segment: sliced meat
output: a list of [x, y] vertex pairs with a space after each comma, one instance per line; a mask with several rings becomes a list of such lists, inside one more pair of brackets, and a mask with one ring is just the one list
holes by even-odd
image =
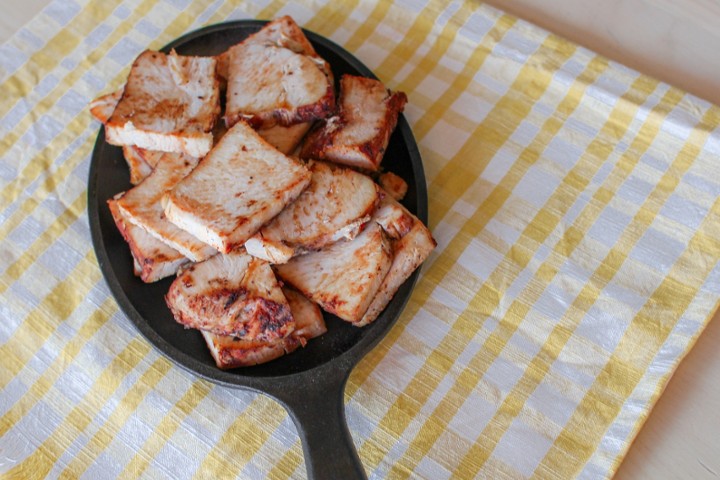
[[425, 260], [437, 245], [430, 232], [417, 218], [410, 230], [398, 240], [393, 241], [393, 257], [392, 264], [388, 273], [383, 280], [378, 291], [367, 310], [360, 320], [355, 322], [355, 326], [364, 326], [374, 321], [386, 307], [400, 287]]
[[176, 320], [186, 327], [209, 331], [219, 335], [228, 335], [242, 340], [270, 342], [287, 337], [296, 327], [289, 305], [269, 264], [248, 254], [241, 249], [228, 254], [219, 254], [203, 262], [197, 263], [183, 270], [172, 284], [166, 296], [166, 301]]
[[119, 101], [123, 94], [123, 90], [122, 88], [111, 93], [101, 96], [93, 100], [90, 104], [89, 109], [94, 118], [95, 118], [105, 125], [113, 113]]
[[153, 170], [166, 153], [164, 152], [153, 150], [143, 149], [138, 147], [131, 147], [145, 162]]
[[308, 167], [312, 173], [311, 182], [298, 198], [245, 243], [248, 252], [274, 263], [284, 263], [295, 254], [319, 249], [341, 239], [353, 239], [370, 218], [380, 201], [380, 190], [369, 177], [349, 169], [321, 162], [311, 162]]
[[319, 251], [295, 257], [285, 264], [275, 266], [277, 273], [284, 281], [296, 288], [326, 311], [332, 313], [349, 322], [356, 322], [360, 321], [390, 268], [392, 260], [391, 243], [378, 224], [371, 222], [369, 226], [352, 241], [337, 242]]
[[190, 172], [197, 165], [198, 159], [182, 154], [164, 153], [158, 163], [154, 171], [142, 182], [125, 193], [123, 197], [118, 200], [118, 207], [128, 221], [142, 228], [157, 239], [167, 244], [193, 261], [201, 261], [215, 254], [216, 250], [187, 232], [170, 223], [164, 216], [162, 202], [163, 196]]
[[262, 29], [247, 38], [245, 43], [266, 44], [275, 44], [301, 54], [319, 58], [312, 45], [292, 17], [288, 16], [284, 16], [267, 23]]
[[288, 204], [296, 198], [310, 182], [311, 173], [303, 164], [282, 154], [266, 142], [243, 121], [231, 128], [213, 149], [188, 176], [178, 183], [166, 196], [165, 215], [169, 221], [222, 252], [227, 253], [235, 247], [241, 245], [265, 223], [276, 215]]
[[186, 264], [190, 261], [177, 251], [155, 238], [141, 228], [126, 221], [117, 205], [117, 198], [121, 198], [122, 194], [114, 199], [108, 200], [108, 206], [118, 229], [128, 244], [134, 261], [134, 268], [136, 275], [140, 277], [143, 282], [150, 283], [175, 274], [181, 266]]
[[389, 194], [394, 199], [398, 201], [402, 200], [407, 192], [408, 186], [404, 179], [391, 172], [385, 172], [379, 176], [379, 183], [383, 190]]
[[275, 148], [284, 154], [289, 155], [294, 153], [311, 126], [311, 122], [307, 122], [285, 127], [287, 126], [277, 125], [266, 128], [262, 128], [258, 130], [259, 135]]
[[133, 145], [147, 149], [169, 152], [185, 153], [191, 156], [202, 157], [211, 149], [213, 140], [211, 131], [220, 113], [219, 84], [215, 73], [216, 61], [211, 57], [200, 57], [180, 56], [172, 52], [168, 55], [149, 50], [142, 53], [133, 64], [123, 94], [114, 111], [106, 123], [106, 140], [113, 145]]
[[297, 291], [283, 286], [282, 291], [288, 301], [296, 323], [292, 336], [300, 340], [303, 344], [308, 340], [315, 338], [327, 332], [327, 328], [323, 316], [322, 312], [318, 305]]
[[280, 264], [287, 263], [296, 253], [295, 248], [287, 245], [281, 241], [274, 241], [264, 237], [258, 233], [248, 239], [244, 245], [248, 253], [256, 257], [267, 261], [273, 264]]
[[399, 239], [409, 232], [418, 219], [393, 198], [390, 194], [383, 192], [383, 196], [379, 207], [373, 215], [372, 220], [380, 225], [388, 236], [394, 239]]
[[371, 171], [378, 171], [391, 134], [395, 128], [398, 117], [407, 101], [406, 95], [401, 92], [391, 92], [379, 81], [367, 78], [349, 75], [342, 75], [340, 88], [339, 109], [337, 114], [320, 123], [316, 129], [309, 133], [301, 150], [301, 157], [327, 160]]
[[[283, 16], [268, 23], [257, 32], [249, 36], [243, 43], [268, 44], [274, 44], [289, 49], [298, 53], [314, 57], [320, 58], [317, 54], [312, 45], [292, 17], [288, 16]], [[229, 51], [224, 52], [215, 56], [217, 63], [217, 73], [221, 81], [227, 81], [228, 77], [229, 63]]]
[[132, 146], [123, 146], [122, 149], [124, 157], [128, 165], [130, 173], [130, 183], [134, 185], [138, 184], [153, 172], [153, 168], [145, 160], [138, 147]]
[[286, 126], [327, 117], [335, 107], [333, 80], [329, 64], [318, 56], [301, 30], [290, 17], [283, 17], [267, 25], [241, 43], [230, 48], [227, 54], [227, 101], [224, 121], [230, 126], [243, 119], [255, 127], [270, 127], [278, 124]]
[[318, 306], [294, 290], [283, 288], [283, 292], [287, 299], [294, 318], [296, 322], [296, 328], [290, 336], [270, 342], [238, 340], [231, 336], [222, 336], [206, 331], [202, 331], [203, 336], [218, 367], [225, 369], [256, 365], [270, 361], [293, 351], [311, 339], [323, 334], [327, 331], [322, 314]]
[[278, 358], [297, 349], [300, 344], [297, 338], [291, 336], [271, 342], [243, 340], [239, 340], [234, 337], [225, 335], [218, 335], [208, 331], [201, 331], [212, 356], [219, 368], [228, 369], [251, 366], [265, 363]]

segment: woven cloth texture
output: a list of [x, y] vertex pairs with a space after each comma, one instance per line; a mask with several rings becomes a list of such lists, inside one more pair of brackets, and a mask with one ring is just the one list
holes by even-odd
[[263, 395], [214, 385], [177, 368], [145, 341], [119, 309], [103, 279], [91, 245], [87, 213], [87, 179], [93, 145], [100, 126], [87, 112], [88, 101], [121, 86], [135, 57], [202, 26], [232, 20], [292, 15], [301, 26], [331, 39], [364, 62], [390, 88], [408, 93], [405, 115], [419, 144], [428, 184], [430, 228], [438, 242], [397, 325], [351, 374], [345, 396], [349, 428], [370, 478], [610, 478], [672, 374], [716, 310], [720, 296], [720, 109], [682, 92], [481, 3], [406, 0], [369, 2], [156, 0], [91, 2], [56, 0], [0, 47], [0, 473], [10, 478], [302, 478], [306, 475], [301, 445], [292, 421], [281, 406]]

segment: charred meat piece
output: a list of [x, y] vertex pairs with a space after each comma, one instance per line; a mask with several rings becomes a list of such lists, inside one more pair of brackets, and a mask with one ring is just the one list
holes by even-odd
[[370, 171], [378, 171], [391, 134], [395, 128], [398, 117], [407, 101], [406, 95], [401, 92], [391, 92], [378, 80], [349, 75], [344, 75], [341, 79], [339, 105], [339, 112], [322, 122], [309, 133], [301, 150], [301, 157], [327, 160]]
[[128, 191], [117, 201], [118, 206], [126, 220], [140, 227], [159, 240], [167, 244], [193, 261], [201, 261], [215, 254], [216, 250], [180, 228], [171, 223], [164, 217], [162, 199], [166, 192], [172, 188], [194, 168], [198, 161], [196, 158], [181, 154], [171, 153], [164, 153], [158, 163], [154, 171], [142, 182]]
[[172, 284], [166, 296], [166, 302], [178, 322], [189, 328], [204, 330], [220, 335], [231, 336], [241, 340], [270, 342], [287, 337], [296, 327], [289, 305], [269, 264], [248, 254], [241, 249], [228, 254], [219, 254], [203, 262], [194, 264], [181, 272]]
[[216, 63], [215, 58], [180, 56], [172, 52], [168, 55], [150, 50], [141, 53], [132, 66], [122, 97], [105, 125], [107, 143], [115, 145], [135, 145], [142, 148], [170, 152], [184, 153], [196, 157], [203, 157], [213, 145], [212, 129], [220, 113], [219, 84], [215, 73]]
[[109, 199], [108, 205], [116, 225], [129, 247], [134, 260], [135, 272], [144, 282], [150, 283], [175, 274], [181, 266], [186, 264], [190, 261], [177, 251], [154, 237], [141, 228], [125, 220], [122, 213], [118, 208], [116, 199]]
[[360, 321], [390, 268], [392, 260], [392, 252], [389, 240], [378, 224], [371, 222], [369, 226], [352, 241], [337, 242], [319, 251], [295, 257], [285, 264], [275, 266], [279, 276], [286, 282], [320, 305], [324, 310], [350, 322]]
[[380, 190], [369, 177], [349, 169], [321, 162], [310, 162], [309, 167], [312, 173], [311, 182], [298, 198], [246, 242], [245, 246], [249, 253], [274, 263], [285, 263], [295, 254], [319, 249], [341, 239], [352, 239], [358, 234], [361, 228], [370, 218], [380, 201]]
[[169, 221], [222, 252], [227, 253], [233, 248], [242, 244], [264, 224], [280, 212], [283, 208], [297, 197], [310, 182], [311, 173], [303, 164], [284, 155], [272, 147], [244, 122], [239, 122], [226, 133], [215, 147], [190, 174], [177, 184], [165, 197], [165, 215]]
[[204, 339], [217, 366], [222, 369], [227, 369], [257, 365], [274, 360], [297, 349], [301, 344], [293, 335], [270, 342], [253, 340], [243, 340], [227, 335], [220, 335], [207, 331], [201, 331]]
[[283, 292], [287, 299], [296, 323], [296, 328], [291, 335], [271, 342], [239, 340], [231, 336], [222, 336], [206, 331], [202, 331], [203, 336], [218, 367], [224, 369], [255, 365], [267, 362], [293, 351], [311, 339], [323, 334], [327, 331], [320, 308], [296, 291], [283, 288]]
[[289, 16], [270, 23], [241, 43], [230, 48], [226, 54], [227, 66], [227, 101], [225, 113], [225, 122], [229, 127], [243, 118], [256, 128], [267, 128], [278, 124], [287, 126], [327, 117], [335, 107], [334, 88], [330, 66], [318, 56], [301, 30]]

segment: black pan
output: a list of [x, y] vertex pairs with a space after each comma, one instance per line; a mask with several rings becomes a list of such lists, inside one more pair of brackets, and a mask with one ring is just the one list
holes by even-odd
[[[172, 279], [144, 285], [133, 273], [133, 263], [129, 250], [114, 224], [105, 201], [114, 195], [131, 188], [128, 171], [120, 148], [107, 144], [101, 127], [93, 152], [88, 183], [88, 212], [94, 249], [107, 284], [122, 310], [148, 341], [173, 362], [197, 376], [220, 385], [263, 393], [277, 400], [287, 409], [297, 428], [302, 441], [308, 476], [316, 479], [365, 478], [365, 473], [349, 433], [345, 418], [343, 392], [352, 368], [385, 336], [399, 316], [409, 298], [417, 277], [417, 272], [401, 287], [387, 308], [373, 324], [358, 329], [328, 314], [324, 315], [329, 331], [297, 351], [263, 365], [226, 371], [216, 367], [199, 332], [185, 329], [175, 322], [163, 300]], [[384, 168], [401, 176], [410, 185], [403, 204], [426, 223], [427, 217], [427, 194], [422, 163], [413, 135], [405, 118], [401, 116], [383, 161]], [[226, 50], [263, 26], [265, 21], [236, 21], [206, 27], [183, 36], [164, 47], [167, 53], [172, 47], [181, 55], [214, 55]], [[306, 31], [307, 36], [321, 56], [329, 62], [337, 80], [344, 73], [376, 78], [368, 68], [338, 45], [316, 34]]]

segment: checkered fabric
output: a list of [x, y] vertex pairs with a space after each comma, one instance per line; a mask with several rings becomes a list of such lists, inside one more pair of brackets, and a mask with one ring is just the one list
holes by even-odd
[[228, 20], [292, 15], [299, 24], [337, 42], [369, 66], [389, 87], [409, 94], [406, 116], [419, 144], [429, 187], [430, 227], [438, 242], [398, 323], [352, 373], [345, 393], [349, 427], [369, 478], [610, 478], [682, 357], [687, 353], [717, 307], [720, 296], [720, 109], [476, 1], [407, 0], [369, 2], [153, 0], [102, 1], [56, 0], [0, 48], [0, 473], [9, 478], [303, 478], [306, 474], [300, 442], [291, 420], [279, 404], [259, 394], [212, 385], [172, 365], [143, 339], [118, 308], [102, 278], [91, 245], [86, 207], [88, 167], [99, 124], [87, 112], [89, 100], [120, 87], [135, 56], [199, 27]]

